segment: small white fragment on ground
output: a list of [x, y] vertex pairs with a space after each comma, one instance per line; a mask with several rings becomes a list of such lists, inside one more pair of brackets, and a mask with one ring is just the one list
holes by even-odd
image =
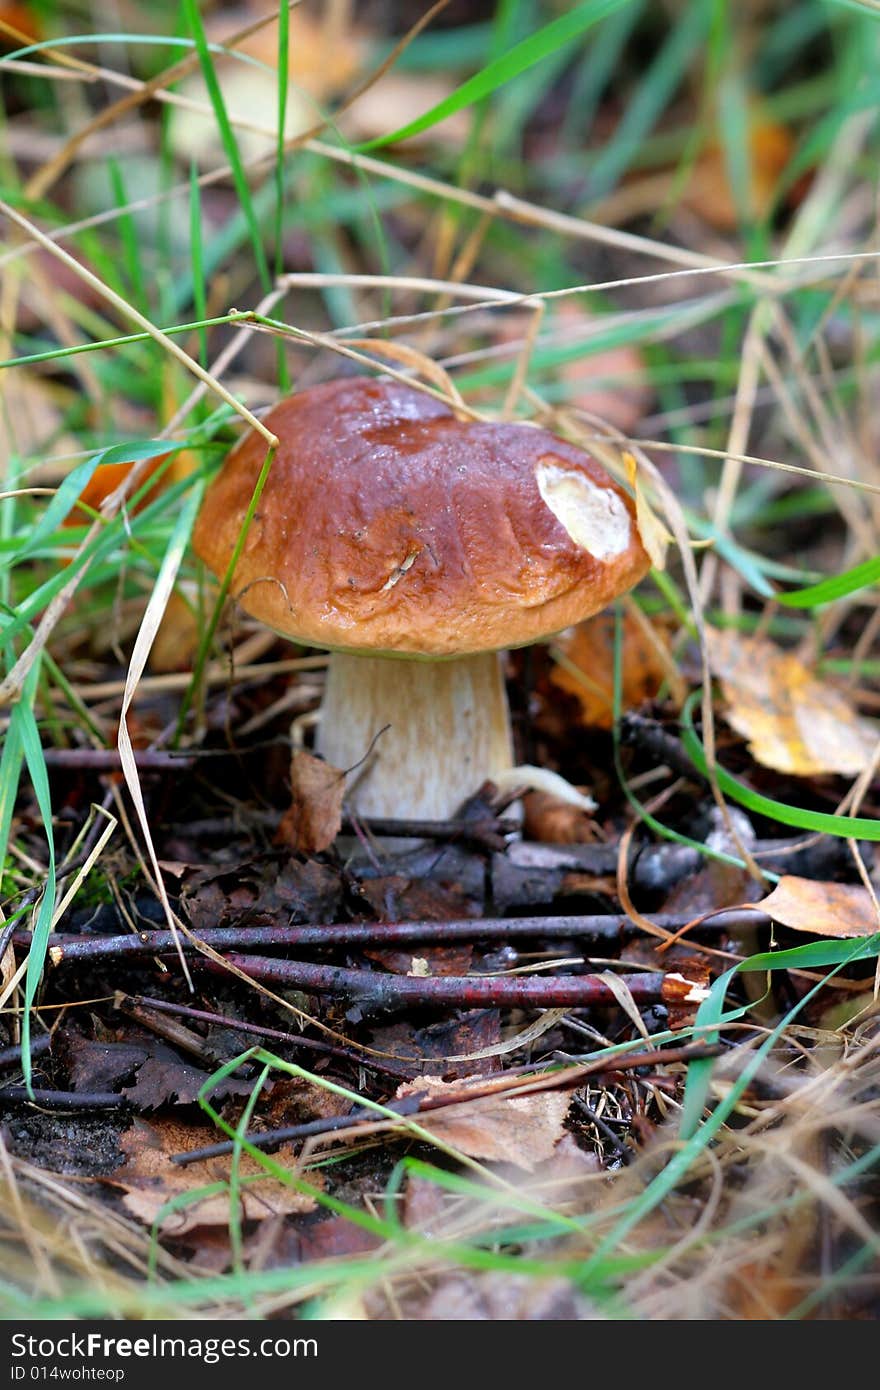
[[531, 765], [521, 765], [513, 768], [497, 771], [492, 774], [492, 781], [501, 793], [535, 791], [544, 792], [580, 809], [589, 812], [597, 809], [597, 803], [589, 796], [582, 793], [557, 773]]
[[600, 487], [576, 469], [562, 467], [548, 458], [539, 461], [534, 472], [542, 499], [575, 543], [599, 560], [606, 560], [625, 552], [631, 544], [632, 526], [629, 511], [619, 495], [609, 487]]
[[666, 974], [666, 980], [679, 982], [688, 987], [688, 992], [676, 1000], [677, 1003], [701, 1003], [709, 997], [710, 993], [709, 989], [688, 979], [678, 972]]

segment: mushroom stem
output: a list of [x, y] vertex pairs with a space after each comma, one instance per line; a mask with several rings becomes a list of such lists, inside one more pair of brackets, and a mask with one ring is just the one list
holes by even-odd
[[488, 652], [442, 661], [407, 660], [336, 653], [331, 654], [316, 749], [334, 766], [351, 771], [348, 801], [353, 811], [367, 817], [404, 815], [428, 819], [447, 819], [484, 780], [513, 765], [509, 714], [498, 653]]

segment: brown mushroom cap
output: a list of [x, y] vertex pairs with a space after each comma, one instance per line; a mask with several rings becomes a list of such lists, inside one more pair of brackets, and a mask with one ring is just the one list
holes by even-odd
[[[303, 644], [374, 654], [449, 657], [530, 643], [588, 617], [637, 582], [649, 568], [628, 497], [590, 456], [543, 429], [524, 424], [463, 422], [438, 400], [398, 382], [360, 378], [335, 380], [285, 399], [264, 418], [280, 442], [234, 575], [233, 591], [246, 611], [280, 633]], [[216, 574], [226, 571], [265, 456], [265, 441], [252, 432], [234, 449], [206, 494], [193, 536], [196, 552]]]

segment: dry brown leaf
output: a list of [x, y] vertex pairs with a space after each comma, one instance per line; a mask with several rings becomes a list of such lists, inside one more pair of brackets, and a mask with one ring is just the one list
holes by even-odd
[[[127, 1155], [127, 1162], [113, 1175], [112, 1182], [126, 1191], [122, 1201], [128, 1210], [149, 1225], [153, 1223], [162, 1207], [172, 1199], [229, 1178], [232, 1161], [227, 1157], [205, 1160], [181, 1167], [170, 1162], [171, 1155], [217, 1142], [217, 1133], [213, 1128], [187, 1126], [166, 1121], [153, 1123], [137, 1119], [120, 1140], [120, 1146]], [[260, 1178], [241, 1185], [241, 1212], [244, 1219], [258, 1221], [277, 1214], [303, 1213], [313, 1210], [316, 1204], [314, 1198], [280, 1182], [266, 1172], [255, 1159], [243, 1153], [239, 1170], [242, 1178]], [[222, 1192], [193, 1203], [164, 1217], [161, 1224], [163, 1235], [179, 1236], [197, 1227], [228, 1226], [230, 1213], [229, 1193]], [[309, 1182], [315, 1186], [321, 1184], [318, 1176], [310, 1173]]]
[[[9, 0], [0, 4], [0, 21], [31, 41], [38, 41], [44, 33], [43, 21], [30, 4], [18, 3], [14, 0]], [[12, 36], [4, 31], [0, 36], [0, 46], [4, 49], [18, 47]]]
[[870, 936], [880, 931], [880, 921], [870, 894], [867, 889], [860, 885], [825, 882], [784, 875], [768, 896], [760, 902], [760, 907], [776, 921], [789, 928], [825, 937], [838, 938]]
[[308, 855], [322, 852], [331, 845], [339, 832], [342, 822], [342, 807], [345, 789], [345, 774], [322, 759], [304, 750], [297, 750], [291, 760], [291, 782], [292, 804], [283, 817], [276, 837], [279, 842], [288, 844], [294, 851]]
[[[613, 687], [615, 624], [615, 615], [606, 612], [597, 615], [564, 632], [555, 640], [554, 647], [559, 655], [549, 677], [554, 685], [577, 698], [580, 705], [582, 722], [588, 726], [609, 729], [613, 726]], [[623, 614], [623, 674], [622, 705], [624, 709], [633, 708], [656, 695], [666, 674], [658, 653], [638, 624], [627, 611]], [[664, 640], [658, 631], [658, 642]]]
[[[97, 511], [105, 499], [123, 483], [134, 465], [130, 462], [99, 465], [80, 494], [78, 501]], [[64, 521], [65, 526], [86, 526], [91, 518], [78, 506], [74, 506]], [[133, 511], [140, 511], [156, 498], [163, 484], [160, 479], [138, 502]], [[163, 455], [147, 462], [141, 481], [141, 486], [153, 476], [167, 457]]]
[[[563, 1134], [563, 1125], [570, 1103], [568, 1093], [548, 1091], [509, 1100], [498, 1096], [467, 1101], [418, 1116], [418, 1124], [437, 1138], [473, 1158], [507, 1163], [529, 1171], [552, 1156], [556, 1145]], [[419, 1093], [440, 1095], [456, 1085], [433, 1077], [422, 1077], [397, 1089], [398, 1098]]]
[[48, 451], [58, 455], [68, 453], [75, 454], [82, 446], [70, 435], [62, 432], [65, 412], [73, 398], [70, 392], [40, 378], [19, 372], [12, 391], [12, 381], [5, 382], [5, 408], [0, 410], [0, 461], [16, 454], [24, 458], [44, 454]]
[[724, 714], [730, 726], [748, 740], [750, 752], [762, 764], [783, 772], [803, 776], [827, 774], [857, 776], [875, 754], [880, 725], [860, 715], [843, 692], [812, 675], [797, 656], [783, 651], [767, 640], [716, 631], [708, 633], [710, 664], [720, 680], [728, 707]]
[[591, 813], [547, 793], [534, 791], [525, 795], [522, 800], [524, 816], [523, 831], [527, 840], [555, 844], [589, 843], [597, 838], [596, 820]]
[[[749, 216], [755, 219], [763, 218], [772, 207], [781, 176], [792, 155], [795, 145], [794, 137], [786, 127], [753, 111], [751, 117], [748, 137], [749, 169]], [[739, 212], [730, 179], [729, 169], [723, 148], [720, 142], [709, 147], [698, 160], [682, 196], [682, 202], [720, 232], [735, 230], [739, 223]]]

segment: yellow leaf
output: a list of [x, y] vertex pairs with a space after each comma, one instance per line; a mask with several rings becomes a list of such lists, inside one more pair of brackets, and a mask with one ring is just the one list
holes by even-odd
[[813, 676], [798, 658], [766, 640], [742, 636], [734, 632], [713, 632], [708, 635], [710, 664], [719, 677], [727, 706], [725, 714], [728, 724], [748, 740], [750, 751], [759, 762], [782, 772], [803, 776], [829, 774], [857, 776], [875, 752], [880, 726], [858, 713], [845, 693]]
[[645, 549], [650, 557], [655, 569], [664, 569], [666, 561], [666, 550], [673, 538], [663, 523], [651, 507], [642, 488], [637, 460], [631, 453], [624, 451], [623, 458], [627, 479], [634, 491], [638, 529]]

